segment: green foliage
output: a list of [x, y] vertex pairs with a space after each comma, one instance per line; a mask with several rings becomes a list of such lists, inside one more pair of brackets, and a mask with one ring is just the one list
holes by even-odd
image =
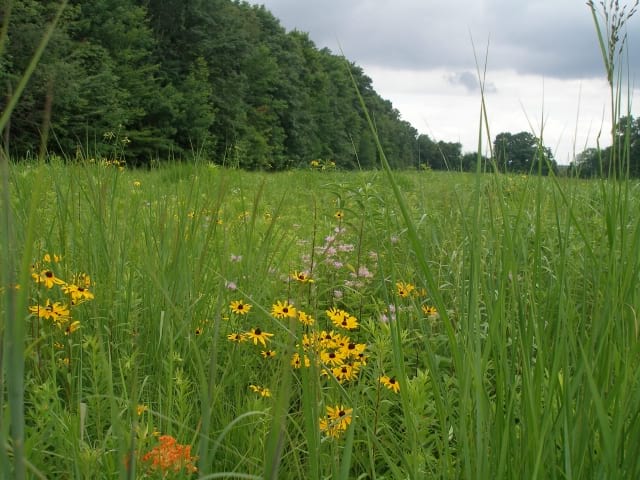
[[[416, 131], [389, 102], [379, 97], [362, 69], [325, 49], [319, 51], [304, 32], [286, 32], [277, 19], [263, 7], [229, 0], [168, 1], [101, 0], [89, 3], [74, 0], [67, 9], [39, 71], [33, 79], [4, 136], [10, 154], [18, 159], [33, 154], [33, 145], [38, 145], [46, 117], [52, 117], [49, 151], [71, 158], [100, 158], [107, 155], [111, 146], [102, 139], [107, 132], [117, 132], [126, 141], [125, 157], [129, 164], [149, 164], [151, 160], [203, 156], [214, 162], [250, 169], [278, 170], [307, 165], [313, 158], [329, 158], [341, 169], [378, 167], [374, 144], [351, 84], [348, 64], [375, 117], [377, 130], [397, 168], [417, 167]], [[7, 52], [1, 59], [0, 82], [4, 97], [10, 95], [54, 8], [54, 3], [16, 0], [10, 20]]]
[[556, 172], [557, 166], [550, 149], [542, 144], [542, 141], [529, 132], [520, 132], [516, 134], [506, 133], [497, 134], [494, 141], [493, 148], [497, 168], [502, 172], [521, 173], [535, 173], [540, 172], [545, 175], [551, 170]]

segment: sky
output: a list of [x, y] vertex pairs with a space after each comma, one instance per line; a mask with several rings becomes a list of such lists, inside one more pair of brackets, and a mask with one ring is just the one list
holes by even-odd
[[[374, 89], [384, 98], [390, 100], [404, 119], [436, 141], [461, 142], [464, 152], [478, 150], [481, 96], [479, 78], [483, 78], [490, 139], [499, 133], [529, 131], [542, 138], [560, 164], [567, 164], [584, 148], [610, 145], [610, 95], [591, 11], [583, 0], [252, 0], [256, 4], [262, 4], [276, 16], [287, 30], [297, 29], [306, 32], [319, 48], [326, 47], [360, 65], [372, 80]], [[630, 85], [631, 113], [640, 117], [640, 109], [633, 103], [640, 93], [640, 11], [627, 22], [627, 51], [624, 62], [625, 82]], [[620, 5], [631, 9], [632, 0], [619, 0]]]

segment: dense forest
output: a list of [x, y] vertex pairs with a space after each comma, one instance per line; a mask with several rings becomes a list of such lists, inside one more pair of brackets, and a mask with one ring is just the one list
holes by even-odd
[[[417, 132], [389, 102], [376, 93], [362, 68], [325, 48], [319, 50], [304, 31], [287, 31], [265, 7], [232, 0], [70, 0], [40, 63], [2, 135], [3, 148], [15, 159], [37, 156], [43, 131], [47, 131], [47, 151], [68, 158], [99, 158], [117, 150], [132, 166], [172, 159], [205, 158], [216, 163], [249, 169], [278, 170], [316, 164], [348, 169], [374, 167], [379, 164], [376, 147], [356, 93], [351, 75], [364, 99], [388, 159], [395, 168], [418, 168], [474, 170], [480, 157], [475, 153], [463, 153], [461, 143], [437, 141]], [[8, 35], [0, 56], [0, 107], [4, 108], [59, 5], [59, 1], [16, 0], [2, 3], [2, 18], [9, 18]], [[529, 132], [505, 133], [498, 134], [493, 142], [494, 166], [503, 171], [536, 172], [537, 159], [544, 158], [542, 173], [557, 167], [550, 150]], [[607, 151], [587, 150], [578, 156], [572, 170], [584, 176], [595, 176], [607, 168]], [[625, 125], [632, 127], [631, 153], [638, 156], [640, 123], [632, 118]], [[640, 174], [640, 160], [632, 173]]]

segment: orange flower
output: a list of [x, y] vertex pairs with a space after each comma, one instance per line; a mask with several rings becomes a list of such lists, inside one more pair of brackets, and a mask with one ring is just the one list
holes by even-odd
[[178, 444], [175, 438], [169, 435], [164, 435], [159, 437], [159, 444], [152, 449], [142, 457], [142, 463], [146, 465], [148, 472], [160, 472], [164, 474], [169, 472], [178, 473], [193, 473], [197, 471], [195, 464], [197, 457], [192, 457], [190, 452], [191, 446]]

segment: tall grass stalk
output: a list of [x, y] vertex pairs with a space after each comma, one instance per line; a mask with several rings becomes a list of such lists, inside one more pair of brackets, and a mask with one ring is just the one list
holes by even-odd
[[[9, 466], [5, 446], [7, 442], [7, 431], [0, 423], [0, 448], [3, 452], [0, 458], [6, 476], [21, 480], [25, 478], [27, 461], [24, 448], [24, 412], [25, 330], [24, 315], [18, 312], [26, 312], [27, 300], [26, 289], [20, 289], [16, 292], [17, 285], [26, 285], [29, 279], [30, 261], [32, 254], [36, 214], [44, 187], [42, 181], [37, 181], [32, 194], [27, 227], [23, 247], [19, 247], [13, 225], [9, 180], [9, 160], [8, 151], [3, 148], [0, 154], [0, 167], [2, 174], [2, 205], [3, 215], [1, 239], [3, 256], [2, 263], [2, 283], [5, 287], [5, 312], [3, 324], [0, 329], [3, 346], [2, 350], [3, 376], [6, 375], [8, 404], [10, 413], [10, 435], [13, 457], [13, 472], [9, 473]], [[0, 132], [4, 132], [10, 117], [17, 104], [43, 53], [67, 4], [66, 0], [61, 4], [54, 18], [45, 32], [34, 54], [0, 116]], [[2, 42], [0, 54], [4, 54], [3, 49], [8, 30], [10, 6], [7, 5], [1, 33]], [[17, 279], [14, 258], [21, 258]], [[4, 389], [0, 387], [0, 397], [4, 399]]]

